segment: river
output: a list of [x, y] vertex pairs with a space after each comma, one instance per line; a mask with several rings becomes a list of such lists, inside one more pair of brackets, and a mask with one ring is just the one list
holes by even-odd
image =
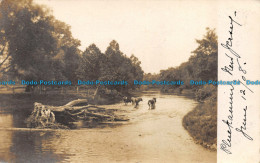
[[[193, 100], [182, 96], [161, 94], [157, 92], [149, 92], [142, 95], [143, 100], [137, 108], [130, 104], [126, 106], [122, 103], [111, 105], [105, 105], [102, 107], [117, 109], [129, 117], [131, 121], [116, 125], [111, 125], [107, 124], [97, 128], [85, 128], [83, 124], [78, 123], [78, 128], [74, 130], [37, 130], [21, 129], [22, 123], [25, 118], [23, 114], [15, 114], [4, 113], [0, 114], [0, 162], [16, 162], [20, 163], [27, 162], [96, 162], [110, 162], [151, 163], [155, 162], [159, 163], [163, 162], [168, 163], [213, 163], [217, 161], [217, 153], [206, 149], [199, 145], [195, 144], [193, 140], [186, 130], [182, 127], [182, 120], [183, 116], [193, 109], [198, 104]], [[156, 108], [153, 111], [148, 109], [147, 101], [153, 97], [157, 98]]]

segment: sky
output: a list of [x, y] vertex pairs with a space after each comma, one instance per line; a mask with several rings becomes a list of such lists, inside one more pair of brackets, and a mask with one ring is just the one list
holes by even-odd
[[108, 1], [102, 0], [36, 0], [34, 2], [38, 4], [43, 4], [47, 6], [52, 10], [53, 14], [57, 19], [62, 21], [71, 26], [72, 35], [81, 41], [80, 49], [84, 51], [90, 44], [95, 43], [103, 53], [112, 40], [116, 40], [119, 44], [121, 51], [128, 56], [135, 55], [141, 61], [141, 65], [145, 73], [159, 73], [160, 70], [178, 66], [183, 62], [187, 61], [190, 56], [192, 51], [198, 46], [194, 39], [201, 39], [206, 32], [206, 27], [217, 28], [217, 6], [215, 2], [211, 1], [185, 1], [173, 0], [169, 1], [149, 0], [125, 0], [121, 1], [117, 0], [110, 0]]

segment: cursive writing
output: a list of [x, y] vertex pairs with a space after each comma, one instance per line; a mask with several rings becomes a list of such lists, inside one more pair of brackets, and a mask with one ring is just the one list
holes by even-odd
[[[244, 87], [239, 90], [242, 99], [246, 101], [246, 94], [248, 90], [252, 93], [255, 93], [247, 86], [242, 82], [246, 82], [246, 75], [247, 73], [246, 69], [242, 66], [246, 66], [246, 62], [242, 62], [241, 60], [243, 59], [239, 54], [238, 52], [234, 50], [234, 29], [235, 25], [238, 27], [242, 26], [241, 24], [236, 21], [233, 17], [229, 16], [230, 21], [230, 25], [229, 36], [226, 42], [225, 43], [221, 43], [221, 46], [229, 52], [229, 54], [225, 53], [225, 56], [228, 58], [229, 62], [228, 66], [225, 66], [221, 68], [221, 70], [228, 74], [232, 76], [234, 75], [236, 77], [234, 69], [235, 71], [236, 67], [238, 71], [241, 76], [242, 80], [242, 81], [238, 79], [238, 80]], [[229, 85], [231, 86], [230, 90], [229, 103], [229, 112], [227, 118], [221, 121], [227, 126], [227, 137], [221, 141], [220, 145], [220, 149], [227, 153], [228, 154], [232, 154], [231, 150], [232, 144], [232, 132], [233, 128], [232, 124], [234, 119], [233, 108], [233, 104], [234, 98], [233, 100], [234, 91], [235, 89], [233, 85]], [[236, 131], [242, 134], [247, 139], [252, 141], [254, 139], [248, 134], [247, 129], [247, 111], [248, 107], [246, 106], [243, 110], [244, 113], [242, 125], [237, 128], [234, 127]], [[236, 10], [234, 13], [235, 17], [236, 15]], [[238, 113], [234, 115], [236, 115], [241, 112], [237, 111]]]
[[236, 128], [236, 131], [240, 132], [244, 135], [243, 136], [252, 141], [254, 139], [246, 133], [245, 134], [247, 118], [246, 116], [247, 116], [246, 112], [247, 110], [247, 106], [243, 109], [244, 111], [244, 117], [243, 121], [242, 126], [239, 127], [241, 128]]
[[233, 115], [233, 95], [234, 87], [233, 85], [229, 85], [231, 86], [229, 100], [230, 98], [229, 103], [229, 111], [228, 120], [222, 120], [222, 122], [223, 122], [228, 126], [227, 135], [228, 133], [228, 138], [226, 140], [222, 140], [222, 143], [220, 145], [220, 149], [224, 151], [228, 154], [232, 154], [229, 148], [233, 145], [231, 144], [232, 136], [232, 130], [230, 130], [234, 127], [232, 127]]

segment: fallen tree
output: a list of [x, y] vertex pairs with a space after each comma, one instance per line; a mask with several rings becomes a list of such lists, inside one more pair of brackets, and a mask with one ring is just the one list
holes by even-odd
[[26, 121], [28, 127], [33, 128], [56, 128], [69, 129], [68, 125], [72, 122], [76, 122], [80, 120], [86, 121], [87, 122], [91, 124], [91, 123], [95, 122], [95, 123], [99, 122], [120, 121], [126, 121], [130, 120], [123, 116], [120, 116], [115, 114], [115, 110], [102, 108], [95, 105], [88, 105], [88, 101], [85, 99], [80, 99], [69, 102], [65, 105], [61, 106], [56, 106], [44, 105], [40, 103], [36, 102], [34, 104], [34, 109], [29, 117]]

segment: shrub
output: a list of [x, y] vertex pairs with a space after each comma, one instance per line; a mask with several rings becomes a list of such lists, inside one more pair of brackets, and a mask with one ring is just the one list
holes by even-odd
[[216, 94], [217, 88], [216, 86], [210, 85], [204, 85], [201, 89], [197, 90], [195, 94], [195, 97], [197, 101], [203, 101], [208, 98], [215, 94]]
[[[184, 127], [194, 139], [195, 141], [204, 146], [212, 149], [216, 149], [214, 148], [210, 148], [216, 146], [217, 136], [217, 100], [216, 95], [217, 97], [217, 91], [216, 91], [210, 87], [209, 89], [213, 90], [211, 96], [207, 96], [207, 97], [204, 103], [201, 103], [194, 108], [191, 112], [184, 116], [183, 121], [183, 125]], [[209, 93], [211, 91], [208, 91], [208, 95]], [[206, 90], [206, 88], [203, 89]]]

